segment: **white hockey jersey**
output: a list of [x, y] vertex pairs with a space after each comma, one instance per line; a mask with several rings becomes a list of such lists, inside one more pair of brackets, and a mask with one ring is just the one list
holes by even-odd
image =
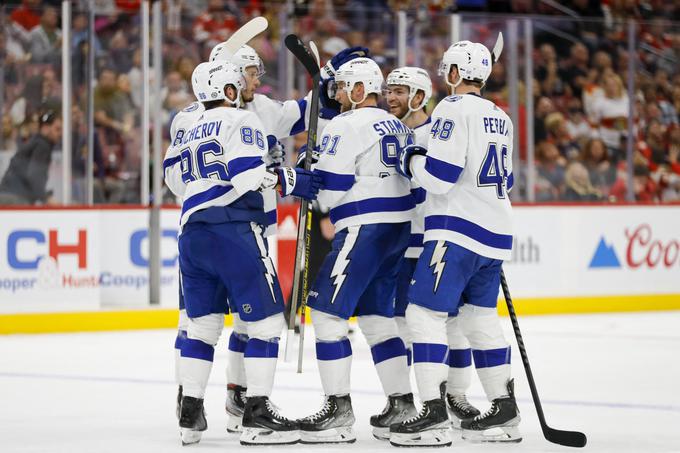
[[[244, 110], [255, 113], [263, 124], [263, 132], [265, 136], [273, 135], [279, 140], [302, 132], [307, 129], [309, 121], [309, 113], [308, 104], [310, 95], [298, 101], [290, 100], [283, 102], [273, 100], [262, 94], [255, 94], [253, 101], [245, 104]], [[164, 170], [166, 184], [176, 196], [183, 197], [187, 185], [182, 181], [178, 155], [179, 151], [175, 145], [177, 141], [192, 124], [198, 120], [205, 109], [202, 103], [194, 102], [176, 115], [171, 124], [171, 145], [166, 154], [164, 161]], [[267, 221], [264, 236], [270, 236], [276, 232], [277, 217], [276, 204], [277, 200], [275, 189], [264, 189], [263, 194]], [[320, 119], [320, 126], [324, 123]]]
[[[424, 235], [424, 202], [426, 198], [426, 192], [413, 178], [411, 181], [411, 191], [416, 205], [411, 222], [411, 233], [409, 242], [409, 246], [405, 253], [405, 258], [418, 258], [422, 252]], [[426, 148], [428, 144], [432, 122], [430, 116], [426, 121], [413, 129], [415, 137], [415, 144]]]
[[412, 131], [394, 116], [379, 108], [368, 107], [346, 112], [332, 119], [326, 127], [321, 138], [319, 160], [314, 169], [324, 180], [324, 189], [319, 192], [318, 199], [319, 203], [330, 208], [330, 218], [337, 230], [353, 225], [406, 222], [410, 221], [415, 205], [408, 180], [396, 172], [398, 151], [412, 141]]
[[513, 240], [513, 231], [511, 205], [508, 194], [513, 185], [512, 163], [513, 125], [507, 114], [490, 101], [473, 94], [450, 96], [441, 101], [433, 111], [431, 129], [427, 149], [427, 156], [414, 156], [410, 167], [415, 180], [428, 192], [425, 203], [425, 241], [446, 240], [486, 257], [503, 260], [510, 259]]
[[262, 195], [259, 190], [264, 180], [266, 169], [264, 161], [267, 145], [262, 123], [255, 114], [240, 109], [219, 107], [204, 112], [199, 120], [186, 130], [181, 141], [178, 145], [182, 178], [186, 185], [180, 220], [181, 227], [195, 214], [203, 221], [216, 223], [230, 220], [263, 222], [265, 210]]
[[190, 129], [193, 124], [197, 121], [205, 110], [203, 104], [199, 102], [193, 102], [175, 115], [171, 123], [170, 130], [170, 135], [171, 141], [163, 161], [164, 175], [165, 182], [175, 196], [183, 199], [186, 188], [186, 184], [182, 179], [179, 153], [182, 139], [186, 130]]

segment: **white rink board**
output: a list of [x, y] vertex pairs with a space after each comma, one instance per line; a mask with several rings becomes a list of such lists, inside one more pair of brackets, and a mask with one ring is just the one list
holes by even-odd
[[[520, 206], [515, 208], [515, 233], [514, 258], [504, 265], [514, 298], [532, 298], [680, 294], [680, 206]], [[53, 311], [144, 306], [148, 304], [148, 210], [95, 209], [47, 210], [5, 210], [0, 225], [0, 313]], [[179, 209], [164, 209], [161, 216], [162, 234], [162, 274], [161, 305], [176, 307], [178, 290], [177, 231]]]

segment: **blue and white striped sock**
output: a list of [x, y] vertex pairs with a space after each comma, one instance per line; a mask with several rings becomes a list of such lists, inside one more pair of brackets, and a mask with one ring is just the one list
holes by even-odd
[[350, 393], [350, 376], [352, 356], [352, 349], [349, 339], [346, 337], [338, 341], [316, 341], [316, 354], [322, 385], [325, 395], [344, 395]]
[[472, 352], [470, 348], [464, 349], [449, 349], [449, 367], [447, 383], [447, 392], [453, 395], [464, 395], [469, 387], [471, 382], [472, 358]]
[[427, 401], [440, 398], [440, 384], [446, 380], [448, 371], [448, 345], [444, 344], [428, 343], [418, 343], [414, 342], [412, 346], [413, 350], [413, 365], [419, 391], [421, 401]]
[[386, 396], [397, 394], [407, 394], [411, 392], [410, 386], [409, 371], [406, 350], [402, 339], [398, 337], [393, 337], [375, 345], [371, 348], [371, 352], [374, 364]]
[[203, 398], [212, 367], [214, 355], [214, 347], [199, 340], [187, 338], [182, 341], [180, 365], [180, 379], [183, 385], [183, 395], [190, 396], [196, 398]]
[[279, 349], [279, 338], [272, 338], [265, 340], [254, 338], [249, 338], [244, 353], [244, 361], [247, 384], [247, 396], [270, 396], [272, 391]]
[[242, 333], [232, 332], [229, 339], [227, 358], [228, 364], [226, 374], [227, 372], [227, 383], [247, 387], [244, 359], [244, 354], [248, 340], [248, 336]]
[[497, 398], [508, 395], [507, 386], [506, 384], [511, 374], [510, 366], [511, 360], [511, 347], [509, 346], [504, 348], [481, 350], [472, 349], [472, 353], [479, 378], [485, 391], [487, 398], [491, 401]]

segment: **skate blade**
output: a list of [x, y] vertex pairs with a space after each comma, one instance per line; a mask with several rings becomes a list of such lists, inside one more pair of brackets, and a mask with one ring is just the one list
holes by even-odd
[[386, 441], [390, 439], [390, 432], [389, 427], [373, 427], [372, 431], [375, 438], [382, 441]]
[[229, 416], [227, 426], [227, 431], [230, 433], [240, 433], [243, 431], [242, 420], [242, 416], [237, 416], [229, 414]]
[[462, 438], [467, 441], [473, 443], [518, 443], [522, 441], [521, 433], [516, 425], [514, 426], [504, 426], [491, 428], [483, 431], [469, 430], [463, 430], [462, 434]]
[[390, 445], [398, 447], [446, 447], [452, 445], [452, 439], [448, 428], [438, 428], [411, 434], [399, 433], [391, 433], [390, 440]]
[[198, 443], [201, 439], [202, 435], [202, 431], [198, 431], [185, 428], [180, 428], [180, 433], [182, 445], [185, 446]]
[[461, 430], [461, 419], [460, 419], [450, 411], [448, 411], [450, 423], [451, 428], [454, 430]]
[[276, 431], [266, 428], [248, 427], [244, 427], [240, 439], [240, 444], [245, 446], [266, 445], [286, 445], [299, 443], [300, 438], [300, 434], [298, 430], [288, 431]]
[[321, 431], [300, 431], [300, 443], [307, 444], [319, 444], [342, 443], [354, 443], [356, 440], [356, 436], [352, 429], [351, 425], [350, 427], [345, 427], [333, 428]]

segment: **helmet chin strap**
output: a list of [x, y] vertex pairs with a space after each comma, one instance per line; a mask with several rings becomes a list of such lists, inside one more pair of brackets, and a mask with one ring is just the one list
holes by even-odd
[[462, 83], [462, 78], [460, 74], [460, 72], [458, 72], [458, 79], [455, 84], [454, 82], [453, 84], [449, 81], [450, 67], [449, 68], [448, 72], [447, 70], [447, 75], [445, 76], [445, 80], [446, 84], [450, 86], [452, 89], [452, 95], [455, 94], [455, 91], [458, 86]]
[[351, 110], [355, 110], [355, 109], [357, 105], [362, 103], [366, 100], [367, 96], [367, 93], [364, 93], [364, 95], [361, 101], [357, 102], [353, 100], [351, 92], [353, 88], [355, 85], [354, 84], [348, 89], [346, 88], [350, 102], [352, 105]]

